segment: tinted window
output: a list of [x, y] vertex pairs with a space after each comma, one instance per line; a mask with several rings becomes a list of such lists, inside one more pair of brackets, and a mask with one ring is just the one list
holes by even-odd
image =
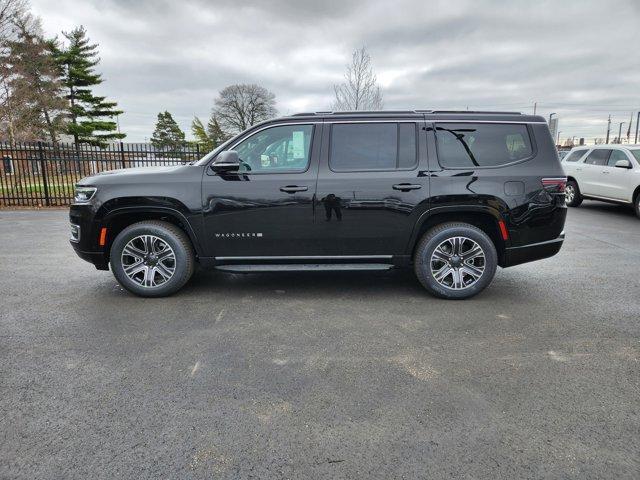
[[310, 148], [313, 129], [313, 125], [291, 125], [287, 126], [277, 126], [260, 131], [242, 141], [232, 149], [237, 151], [242, 164], [241, 172], [252, 172], [305, 171], [309, 165]]
[[520, 124], [484, 124], [458, 123], [444, 124], [436, 124], [436, 132], [439, 162], [442, 166], [451, 168], [495, 166], [511, 163], [532, 156], [532, 148], [526, 125]]
[[608, 161], [608, 166], [615, 166], [616, 162], [620, 160], [625, 160], [629, 161], [627, 156], [623, 151], [619, 150], [612, 150]]
[[637, 150], [630, 150], [630, 151], [637, 161], [640, 162], [640, 149], [635, 149]]
[[412, 123], [362, 123], [360, 124], [334, 124], [332, 128], [330, 157], [329, 161], [331, 169], [335, 171], [392, 170], [397, 169], [410, 169], [416, 165], [416, 125]]
[[570, 153], [564, 160], [566, 162], [575, 162], [577, 161], [585, 154], [586, 150], [582, 149], [584, 150], [578, 150]]
[[585, 164], [598, 165], [606, 165], [611, 150], [607, 149], [595, 149], [587, 156], [584, 162]]

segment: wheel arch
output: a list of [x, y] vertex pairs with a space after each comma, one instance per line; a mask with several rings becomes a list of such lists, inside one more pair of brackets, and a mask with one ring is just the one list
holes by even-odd
[[475, 226], [480, 229], [489, 236], [495, 246], [498, 257], [498, 263], [502, 266], [505, 254], [506, 244], [502, 237], [499, 222], [503, 217], [497, 210], [490, 208], [486, 208], [475, 206], [470, 206], [466, 207], [441, 207], [429, 210], [420, 217], [413, 230], [407, 250], [412, 259], [421, 237], [429, 230], [435, 226], [443, 223], [454, 222], [463, 222]]
[[177, 200], [159, 199], [158, 204], [147, 197], [142, 204], [129, 200], [115, 199], [102, 205], [96, 216], [97, 220], [101, 226], [107, 228], [107, 235], [104, 247], [105, 256], [109, 256], [112, 243], [120, 232], [130, 225], [147, 220], [161, 220], [175, 225], [186, 233], [192, 245], [197, 257], [203, 255], [194, 226], [188, 218], [189, 212], [187, 208]]

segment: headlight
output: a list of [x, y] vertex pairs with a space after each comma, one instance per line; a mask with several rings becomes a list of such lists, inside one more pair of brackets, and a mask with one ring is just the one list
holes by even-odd
[[75, 190], [74, 203], [88, 203], [93, 197], [97, 191], [97, 187], [87, 187], [77, 186]]

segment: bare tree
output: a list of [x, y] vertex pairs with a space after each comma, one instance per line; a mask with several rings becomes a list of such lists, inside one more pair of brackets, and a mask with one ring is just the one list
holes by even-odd
[[363, 47], [353, 52], [351, 64], [347, 66], [347, 70], [344, 76], [346, 82], [334, 86], [335, 100], [333, 105], [333, 109], [338, 111], [379, 110], [383, 109], [383, 98], [381, 90], [371, 64], [371, 58], [365, 47]]
[[234, 84], [223, 89], [215, 101], [214, 114], [223, 130], [230, 133], [238, 133], [259, 122], [270, 119], [276, 115], [277, 111], [275, 107], [275, 95], [265, 88], [255, 84]]

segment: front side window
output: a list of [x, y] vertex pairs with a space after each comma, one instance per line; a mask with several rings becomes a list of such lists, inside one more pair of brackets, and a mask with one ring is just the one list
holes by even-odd
[[416, 123], [372, 123], [334, 124], [331, 131], [331, 143], [329, 163], [331, 169], [336, 172], [361, 171], [374, 171], [404, 169], [412, 169], [417, 165], [416, 128]]
[[570, 153], [564, 160], [566, 162], [575, 162], [579, 160], [584, 154], [587, 151], [583, 149], [581, 150], [577, 150]]
[[628, 158], [624, 152], [620, 150], [612, 150], [608, 161], [608, 166], [615, 166], [616, 162], [620, 160], [627, 160], [628, 162]]
[[281, 172], [303, 172], [309, 167], [310, 149], [313, 131], [313, 125], [284, 125], [269, 128], [260, 131], [243, 140], [233, 148], [238, 154], [241, 164], [240, 172], [262, 173]]
[[494, 167], [511, 163], [526, 159], [532, 155], [533, 150], [528, 131], [527, 126], [523, 124], [439, 123], [436, 127], [436, 132], [438, 155], [441, 166], [448, 168]]
[[612, 150], [606, 149], [595, 149], [588, 155], [584, 161], [585, 164], [596, 165], [606, 165], [608, 160], [609, 155]]
[[630, 150], [631, 154], [635, 157], [636, 161], [638, 161], [640, 164], [640, 149], [633, 149], [635, 150]]

